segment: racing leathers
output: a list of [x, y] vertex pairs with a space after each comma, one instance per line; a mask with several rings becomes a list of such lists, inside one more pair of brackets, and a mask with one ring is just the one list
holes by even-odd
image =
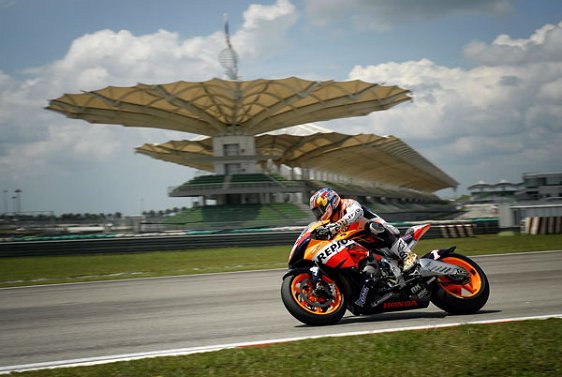
[[[417, 264], [417, 258], [416, 254], [412, 252], [404, 240], [399, 237], [399, 232], [397, 228], [387, 222], [379, 216], [369, 211], [369, 228], [370, 232], [383, 242], [384, 247], [381, 249], [388, 257], [401, 260], [403, 264], [402, 271], [408, 272], [414, 268]], [[365, 216], [365, 212], [360, 203], [352, 199], [341, 199], [339, 206], [330, 219], [331, 223], [324, 225], [324, 228], [333, 236], [341, 230], [345, 231], [350, 225], [358, 221]]]

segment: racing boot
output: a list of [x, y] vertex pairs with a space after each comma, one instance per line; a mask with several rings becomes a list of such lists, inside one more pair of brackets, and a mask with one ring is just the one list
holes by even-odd
[[418, 262], [418, 258], [416, 254], [412, 252], [406, 243], [402, 238], [398, 237], [390, 249], [391, 252], [396, 255], [402, 260], [403, 264], [402, 271], [406, 273], [412, 273], [417, 270]]
[[416, 269], [417, 271], [418, 263], [418, 258], [416, 254], [410, 250], [407, 254], [405, 258], [404, 260], [403, 258], [403, 271], [406, 272], [411, 273], [415, 272]]

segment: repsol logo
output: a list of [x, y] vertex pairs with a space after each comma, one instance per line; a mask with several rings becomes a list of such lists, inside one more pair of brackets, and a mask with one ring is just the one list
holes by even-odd
[[409, 307], [416, 306], [418, 305], [418, 302], [414, 300], [408, 300], [408, 301], [388, 302], [384, 303], [383, 308], [386, 309], [393, 309]]
[[347, 246], [354, 242], [349, 240], [344, 239], [342, 240], [334, 241], [321, 251], [315, 256], [315, 260], [320, 263], [325, 263], [331, 258]]

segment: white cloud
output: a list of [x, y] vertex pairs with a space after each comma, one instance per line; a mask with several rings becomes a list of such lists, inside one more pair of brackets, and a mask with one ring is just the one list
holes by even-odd
[[232, 38], [234, 48], [240, 55], [245, 56], [249, 59], [264, 58], [277, 53], [280, 49], [288, 44], [286, 37], [286, 33], [295, 23], [298, 17], [294, 6], [287, 0], [278, 0], [276, 3], [270, 6], [254, 4], [250, 6], [243, 16], [244, 22], [241, 29]]
[[[117, 161], [132, 158], [135, 147], [147, 142], [159, 143], [171, 139], [188, 138], [193, 135], [177, 132], [113, 126], [90, 125], [82, 121], [68, 119], [56, 113], [43, 110], [50, 100], [67, 93], [99, 89], [109, 85], [120, 86], [134, 85], [139, 82], [150, 83], [170, 82], [179, 80], [200, 81], [223, 76], [224, 72], [218, 61], [218, 54], [225, 46], [223, 32], [219, 31], [207, 36], [181, 39], [177, 33], [164, 30], [151, 34], [137, 36], [126, 30], [101, 30], [75, 39], [65, 56], [49, 65], [24, 71], [25, 79], [19, 80], [0, 71], [0, 169], [3, 185], [15, 187], [49, 177], [66, 177], [101, 166], [106, 170]], [[252, 6], [245, 12], [243, 25], [232, 37], [235, 48], [241, 56], [255, 56], [278, 51], [277, 45], [286, 43], [283, 33], [295, 22], [295, 8], [286, 0], [279, 0], [271, 6]], [[157, 173], [167, 171], [177, 173], [177, 168], [162, 162], [155, 163], [163, 168]], [[165, 187], [157, 178], [149, 183], [158, 186], [162, 196], [166, 196]], [[181, 184], [188, 174], [186, 168], [181, 168], [184, 176], [176, 176], [174, 184]], [[148, 159], [144, 156], [133, 157], [146, 163]], [[64, 189], [56, 195], [65, 196]], [[103, 178], [91, 177], [92, 182]], [[70, 187], [76, 190], [75, 182]]]
[[[482, 178], [492, 181], [499, 178], [498, 172], [512, 175], [510, 179], [519, 180], [522, 172], [548, 169], [559, 170], [562, 157], [562, 84], [560, 77], [562, 70], [562, 56], [559, 42], [558, 51], [550, 44], [557, 43], [560, 33], [560, 26], [547, 25], [528, 38], [515, 41], [507, 36], [502, 37], [502, 46], [510, 46], [518, 51], [517, 59], [498, 47], [498, 38], [490, 45], [481, 43], [478, 53], [471, 49], [473, 45], [467, 47], [473, 57], [478, 58], [484, 65], [468, 70], [439, 66], [427, 60], [354, 67], [349, 78], [396, 84], [414, 91], [414, 102], [383, 113], [375, 113], [370, 116], [373, 132], [398, 135], [411, 144], [425, 151], [426, 156], [453, 176], [466, 173], [474, 182]], [[463, 172], [454, 170], [463, 165]]]
[[[85, 122], [71, 120], [43, 109], [50, 99], [56, 98], [64, 93], [98, 89], [108, 85], [133, 85], [139, 82], [165, 82], [181, 79], [191, 80], [206, 79], [211, 75], [220, 75], [221, 71], [217, 63], [210, 63], [210, 56], [218, 53], [220, 44], [217, 36], [209, 36], [209, 45], [214, 46], [214, 51], [208, 51], [201, 47], [197, 52], [189, 50], [200, 43], [197, 39], [180, 41], [177, 34], [162, 30], [152, 35], [134, 36], [128, 31], [101, 30], [95, 33], [85, 35], [75, 40], [64, 57], [50, 65], [28, 71], [26, 80], [19, 82], [5, 75], [0, 75], [0, 107], [2, 135], [3, 142], [0, 146], [0, 167], [19, 175], [26, 174], [31, 175], [49, 168], [74, 168], [77, 162], [106, 161], [116, 158], [122, 153], [133, 153], [131, 141], [140, 143], [141, 130], [129, 128], [126, 136], [119, 127], [88, 126]], [[163, 138], [169, 133], [154, 131]]]
[[534, 63], [558, 62], [562, 61], [562, 23], [561, 21], [559, 24], [555, 25], [548, 24], [537, 30], [527, 39], [513, 39], [508, 35], [500, 35], [490, 44], [480, 41], [474, 41], [467, 45], [464, 50], [465, 56], [487, 66], [494, 65], [512, 65]]
[[[36, 202], [27, 208], [51, 209], [56, 207], [68, 211], [94, 211], [86, 207], [97, 205], [95, 198], [73, 199], [76, 193], [91, 190], [94, 197], [103, 193], [108, 210], [130, 213], [130, 204], [119, 204], [124, 198], [138, 205], [138, 198], [144, 196], [147, 209], [165, 208], [148, 199], [165, 195], [165, 186], [182, 183], [191, 173], [187, 169], [133, 154], [134, 147], [146, 142], [156, 143], [192, 135], [149, 129], [93, 125], [44, 110], [49, 100], [68, 92], [99, 89], [108, 85], [127, 86], [138, 82], [155, 83], [180, 80], [197, 81], [224, 75], [217, 56], [225, 46], [222, 31], [203, 36], [181, 39], [178, 33], [162, 30], [152, 34], [136, 35], [126, 30], [101, 30], [76, 39], [63, 57], [51, 64], [25, 71], [25, 79], [18, 79], [0, 71], [0, 174], [5, 187], [23, 187], [28, 204], [32, 190], [36, 191]], [[540, 169], [558, 170], [562, 156], [562, 65], [560, 24], [544, 26], [527, 38], [515, 39], [503, 34], [490, 43], [475, 41], [466, 46], [464, 54], [480, 64], [475, 69], [446, 68], [426, 59], [405, 62], [355, 67], [348, 76], [368, 81], [399, 85], [413, 90], [415, 102], [365, 117], [336, 121], [332, 125], [345, 124], [347, 131], [393, 134], [403, 139], [455, 178], [468, 185], [482, 179], [492, 182], [504, 178], [518, 181], [522, 172]], [[430, 1], [306, 0], [308, 15], [318, 22], [333, 22], [349, 16], [348, 9], [354, 9], [356, 25], [390, 27], [402, 21], [400, 17], [418, 20], [459, 12], [488, 12], [498, 15], [510, 11], [512, 2], [507, 0], [451, 1]], [[288, 0], [279, 0], [270, 5], [252, 5], [244, 12], [242, 25], [232, 34], [232, 42], [242, 61], [265, 59], [281, 51], [289, 42], [287, 37], [299, 14]], [[50, 202], [41, 202], [42, 198], [49, 198]]]
[[153, 34], [137, 36], [126, 30], [115, 31], [109, 30], [103, 30], [85, 35], [75, 40], [64, 58], [50, 65], [34, 72], [45, 80], [50, 89], [43, 88], [58, 95], [61, 91], [93, 90], [109, 84], [118, 86], [133, 85], [139, 82], [166, 82], [180, 79], [191, 80], [207, 79], [209, 75], [221, 75], [222, 71], [216, 57], [224, 42], [218, 32], [205, 38], [180, 39], [177, 33], [161, 30]]
[[387, 30], [397, 25], [410, 21], [439, 18], [453, 13], [474, 13], [503, 15], [512, 11], [511, 0], [481, 0], [461, 1], [439, 0], [396, 0], [392, 1], [380, 0], [305, 0], [306, 7], [308, 15], [315, 24], [323, 25], [342, 20], [350, 20], [355, 27], [361, 29]]

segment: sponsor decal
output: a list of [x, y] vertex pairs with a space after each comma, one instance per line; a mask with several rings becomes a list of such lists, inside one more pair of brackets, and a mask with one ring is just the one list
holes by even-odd
[[328, 200], [325, 196], [325, 194], [322, 196], [318, 197], [316, 202], [318, 206], [323, 207], [324, 207], [328, 204]]
[[355, 304], [361, 307], [362, 307], [365, 305], [367, 298], [368, 293], [369, 291], [369, 287], [366, 285], [364, 285], [361, 290], [358, 300], [356, 300]]
[[384, 303], [383, 308], [386, 309], [391, 309], [404, 308], [416, 306], [418, 305], [418, 302], [414, 300], [408, 300], [406, 301], [388, 302]]
[[415, 285], [417, 286], [412, 287], [410, 291], [411, 291], [412, 294], [416, 294], [422, 290], [424, 288], [419, 284]]
[[314, 258], [316, 262], [324, 264], [328, 262], [332, 257], [355, 242], [345, 239], [342, 240], [335, 241], [331, 243], [326, 247], [319, 252]]

